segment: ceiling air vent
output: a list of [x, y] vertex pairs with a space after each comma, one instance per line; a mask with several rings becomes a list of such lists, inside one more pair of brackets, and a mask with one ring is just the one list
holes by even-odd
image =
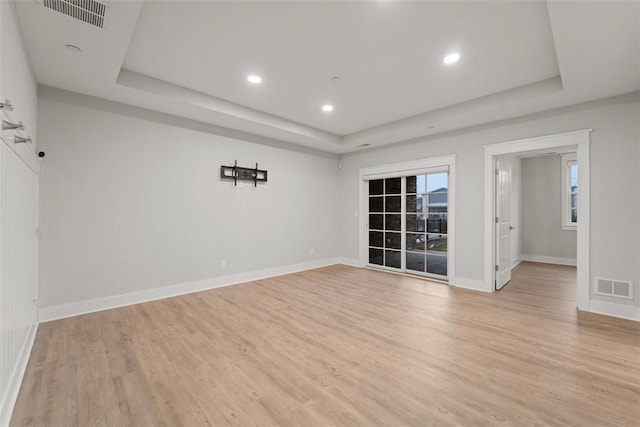
[[103, 28], [106, 11], [107, 7], [106, 3], [94, 0], [43, 0], [44, 6], [51, 9], [64, 14], [73, 18], [90, 24], [99, 28]]

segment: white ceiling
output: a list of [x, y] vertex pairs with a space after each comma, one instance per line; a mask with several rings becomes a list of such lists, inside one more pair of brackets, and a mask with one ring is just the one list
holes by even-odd
[[[281, 2], [111, 1], [103, 30], [45, 8], [41, 2], [17, 1], [18, 15], [37, 79], [39, 83], [336, 153], [352, 151], [365, 143], [376, 146], [633, 91], [640, 90], [640, 10], [638, 2], [483, 1], [463, 2], [416, 2], [392, 0], [361, 2], [337, 2], [317, 1]], [[444, 65], [443, 56], [457, 50], [463, 58], [456, 64]], [[249, 73], [261, 74], [264, 83], [256, 87], [245, 80]], [[75, 55], [64, 47], [70, 43], [80, 46], [83, 52]], [[333, 103], [335, 110], [328, 114], [319, 110], [322, 103]], [[329, 79], [337, 75], [341, 80], [336, 83]]]
[[[347, 134], [428, 111], [559, 75], [546, 3], [475, 2], [462, 6], [456, 2], [378, 2], [258, 3], [234, 2], [215, 3], [171, 2], [145, 3], [123, 64], [124, 68], [339, 135]], [[460, 51], [463, 56], [460, 64], [444, 65], [442, 58], [450, 51]], [[251, 73], [262, 75], [264, 81], [260, 88], [247, 84], [246, 76]], [[335, 106], [334, 114], [323, 113], [319, 108], [325, 101]], [[332, 83], [331, 76], [341, 76], [340, 82]], [[167, 31], [167, 22], [173, 22], [171, 31]]]

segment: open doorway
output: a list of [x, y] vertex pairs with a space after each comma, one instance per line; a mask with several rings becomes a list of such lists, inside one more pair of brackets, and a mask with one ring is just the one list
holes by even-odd
[[485, 146], [485, 280], [487, 288], [491, 291], [499, 289], [509, 282], [513, 265], [513, 254], [511, 246], [511, 234], [522, 236], [522, 230], [515, 234], [513, 230], [519, 228], [511, 222], [512, 203], [510, 195], [513, 173], [513, 160], [508, 161], [500, 159], [517, 158], [530, 158], [539, 155], [548, 156], [576, 152], [576, 162], [580, 165], [577, 177], [580, 183], [581, 196], [575, 199], [576, 212], [580, 212], [580, 221], [575, 223], [577, 279], [577, 307], [582, 310], [589, 310], [589, 185], [589, 130], [580, 131]]
[[[568, 289], [553, 292], [574, 292], [570, 300], [575, 301], [576, 287], [578, 195], [579, 191], [577, 155], [574, 148], [565, 148], [512, 154], [496, 158], [496, 256], [499, 269], [496, 273], [495, 290], [501, 290], [507, 285], [532, 287], [529, 281], [534, 270], [538, 277], [563, 277], [555, 283]], [[547, 285], [553, 286], [553, 281]]]

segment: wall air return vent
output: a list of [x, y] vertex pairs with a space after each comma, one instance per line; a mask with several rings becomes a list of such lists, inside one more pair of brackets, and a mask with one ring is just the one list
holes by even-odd
[[56, 11], [99, 28], [103, 28], [107, 7], [107, 3], [94, 0], [42, 0], [45, 7], [49, 8]]
[[633, 284], [627, 281], [623, 281], [601, 278], [595, 278], [595, 288], [594, 292], [595, 294], [627, 299], [633, 299]]

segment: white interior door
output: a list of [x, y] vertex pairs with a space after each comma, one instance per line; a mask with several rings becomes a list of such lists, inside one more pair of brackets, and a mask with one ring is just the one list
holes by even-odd
[[510, 195], [512, 175], [511, 166], [511, 162], [498, 160], [496, 172], [496, 244], [496, 291], [505, 286], [511, 279], [511, 233], [510, 202]]

